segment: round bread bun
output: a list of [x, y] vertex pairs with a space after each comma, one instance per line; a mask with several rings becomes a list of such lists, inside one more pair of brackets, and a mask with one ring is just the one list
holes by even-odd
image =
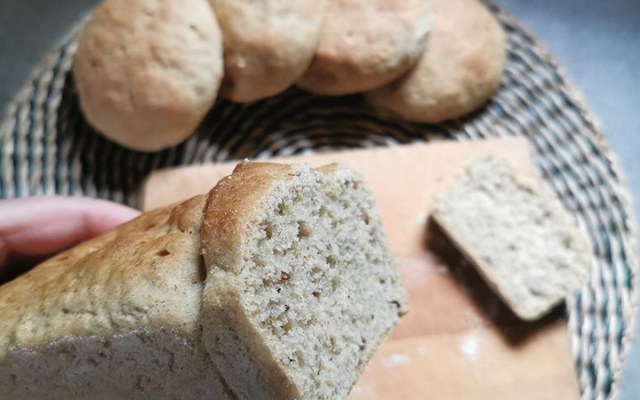
[[322, 95], [342, 95], [355, 93], [376, 88], [397, 78], [411, 68], [423, 52], [429, 28], [430, 12], [424, 0], [329, 0], [327, 14], [319, 47], [311, 64], [299, 82], [299, 86], [311, 92]]
[[472, 111], [484, 104], [493, 94], [499, 86], [506, 59], [505, 34], [495, 18], [484, 5], [476, 0], [429, 0], [433, 10], [432, 27], [424, 53], [416, 67], [407, 74], [394, 82], [365, 94], [365, 100], [380, 112], [392, 114], [408, 120], [431, 123], [435, 123], [459, 117]]
[[326, 0], [263, 0], [259, 1], [243, 0], [209, 0], [218, 18], [224, 39], [224, 61], [225, 75], [222, 83], [221, 96], [232, 101], [245, 103], [276, 95], [293, 85], [302, 75], [309, 65], [319, 44], [326, 8]]
[[82, 109], [89, 123], [107, 137], [129, 148], [144, 151], [155, 151], [178, 144], [189, 136], [211, 108], [216, 98], [223, 72], [221, 33], [210, 5], [204, 0], [106, 0], [95, 11], [82, 32], [73, 70]]

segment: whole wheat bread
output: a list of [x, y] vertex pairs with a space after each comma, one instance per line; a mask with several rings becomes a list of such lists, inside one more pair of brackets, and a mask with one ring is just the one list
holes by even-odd
[[274, 399], [344, 399], [373, 352], [407, 308], [406, 298], [391, 260], [372, 197], [364, 183], [353, 171], [334, 165], [315, 170], [305, 166], [242, 163], [207, 195], [199, 196], [181, 204], [151, 212], [100, 237], [80, 245], [53, 258], [0, 288], [0, 397], [7, 400], [150, 399]]
[[560, 201], [545, 183], [533, 177], [517, 175], [506, 161], [493, 157], [482, 157], [475, 160], [436, 197], [433, 217], [462, 252], [466, 254], [480, 273], [517, 315], [526, 320], [534, 320], [545, 314], [572, 292], [587, 283], [592, 259], [590, 246], [585, 236], [579, 229], [574, 218], [563, 207]]

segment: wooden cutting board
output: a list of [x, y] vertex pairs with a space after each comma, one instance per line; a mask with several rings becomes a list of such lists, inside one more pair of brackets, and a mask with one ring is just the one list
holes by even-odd
[[[507, 159], [521, 172], [535, 174], [527, 142], [523, 139], [502, 139], [458, 143], [444, 142], [309, 155], [276, 160], [280, 162], [306, 162], [315, 166], [337, 161], [360, 171], [373, 190], [397, 265], [408, 293], [412, 309], [377, 352], [351, 394], [349, 399], [408, 400], [579, 400], [579, 393], [566, 324], [559, 311], [538, 323], [523, 323], [510, 313], [430, 221], [428, 215], [434, 194], [474, 156], [493, 153]], [[143, 208], [147, 210], [176, 202], [207, 191], [221, 178], [231, 173], [235, 163], [184, 167], [159, 171], [150, 176], [143, 189]]]

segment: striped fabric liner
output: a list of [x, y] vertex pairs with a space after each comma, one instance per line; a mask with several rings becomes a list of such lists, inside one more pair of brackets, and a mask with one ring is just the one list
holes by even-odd
[[47, 194], [78, 195], [101, 198], [137, 207], [140, 183], [153, 170], [164, 167], [247, 158], [264, 158], [318, 151], [392, 145], [441, 139], [456, 140], [477, 140], [489, 137], [524, 136], [531, 142], [538, 169], [570, 210], [575, 213], [582, 228], [589, 234], [596, 257], [592, 268], [590, 285], [567, 300], [568, 323], [576, 362], [576, 370], [584, 400], [614, 399], [632, 328], [635, 303], [635, 230], [626, 190], [612, 153], [581, 101], [545, 49], [511, 17], [494, 4], [490, 4], [508, 33], [508, 62], [500, 90], [486, 107], [462, 119], [437, 125], [418, 124], [385, 119], [366, 107], [358, 96], [331, 98], [317, 97], [294, 88], [276, 97], [246, 105], [219, 101], [192, 137], [179, 146], [156, 153], [139, 153], [121, 147], [97, 134], [83, 119], [70, 70], [76, 48], [77, 27], [40, 64], [8, 110], [0, 129], [0, 197], [7, 198]]

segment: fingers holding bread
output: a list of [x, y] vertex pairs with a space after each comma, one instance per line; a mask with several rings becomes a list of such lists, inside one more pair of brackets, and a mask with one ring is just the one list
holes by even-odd
[[203, 0], [107, 0], [96, 9], [81, 36], [73, 70], [82, 109], [89, 123], [110, 139], [135, 150], [152, 151], [176, 145], [188, 137], [212, 107], [217, 95], [223, 71], [221, 34], [215, 17], [209, 5]]
[[257, 2], [248, 0], [209, 0], [218, 18], [224, 37], [225, 76], [222, 85], [221, 94], [224, 98], [238, 102], [250, 102], [275, 95], [287, 89], [299, 79], [307, 68], [313, 57], [319, 44], [325, 14], [326, 0], [265, 0]]
[[298, 83], [299, 86], [314, 93], [324, 95], [338, 95], [351, 94], [372, 89], [391, 81], [409, 70], [422, 53], [429, 28], [429, 10], [424, 1], [416, 0], [329, 0], [327, 15], [319, 47], [309, 68]]
[[506, 59], [505, 42], [505, 34], [497, 21], [485, 6], [477, 0], [428, 0], [434, 13], [432, 27], [424, 52], [417, 64], [408, 74], [390, 84], [366, 93], [365, 98], [373, 107], [382, 112], [391, 114], [413, 121], [435, 123], [465, 115], [487, 102], [499, 86]]

